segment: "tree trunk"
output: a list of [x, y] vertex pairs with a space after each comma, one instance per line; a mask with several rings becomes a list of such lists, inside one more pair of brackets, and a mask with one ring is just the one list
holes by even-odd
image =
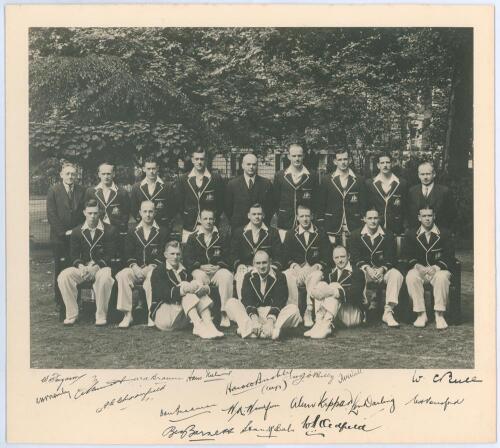
[[472, 155], [473, 145], [473, 42], [471, 33], [470, 38], [462, 39], [456, 54], [456, 64], [451, 88], [450, 107], [445, 152], [445, 172], [451, 178], [458, 179], [462, 177], [467, 173], [469, 157]]

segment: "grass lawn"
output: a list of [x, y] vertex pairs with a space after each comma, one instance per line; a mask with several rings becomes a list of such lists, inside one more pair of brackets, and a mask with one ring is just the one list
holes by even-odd
[[58, 321], [53, 298], [53, 274], [52, 257], [50, 251], [34, 251], [30, 262], [31, 320], [31, 368], [233, 368], [399, 368], [472, 368], [474, 364], [473, 299], [473, 264], [471, 251], [459, 251], [457, 256], [462, 262], [462, 309], [464, 323], [438, 332], [432, 324], [424, 329], [417, 329], [410, 325], [404, 325], [399, 329], [389, 329], [381, 324], [360, 328], [336, 330], [333, 337], [316, 341], [301, 337], [304, 328], [298, 329], [281, 341], [259, 340], [243, 340], [236, 336], [235, 326], [225, 331], [226, 338], [215, 341], [205, 341], [193, 336], [188, 330], [180, 332], [161, 332], [143, 325], [134, 326], [127, 330], [119, 330], [115, 324], [104, 328], [97, 328], [90, 322], [79, 322], [74, 327], [66, 328]]

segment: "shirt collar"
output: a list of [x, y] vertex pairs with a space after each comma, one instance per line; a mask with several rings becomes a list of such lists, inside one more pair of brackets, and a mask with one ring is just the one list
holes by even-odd
[[[341, 173], [339, 172], [338, 167], [332, 175], [332, 178], [334, 178], [338, 176], [340, 176]], [[354, 172], [349, 167], [348, 174], [348, 175], [354, 178], [356, 178], [356, 176]]]
[[[165, 184], [164, 183], [164, 181], [159, 177], [157, 177], [155, 183]], [[147, 184], [147, 178], [145, 178], [141, 181], [140, 185], [142, 186], [146, 184]]]
[[[98, 230], [104, 231], [104, 226], [101, 220], [99, 220], [97, 225], [95, 229], [100, 229]], [[87, 230], [91, 231], [90, 227], [88, 225], [86, 221], [82, 226], [82, 232], [83, 230]]]
[[[157, 230], [159, 230], [159, 227], [157, 223], [155, 222], [157, 221], [153, 221], [152, 227], [156, 229]], [[143, 227], [143, 222], [141, 221], [136, 227], [136, 229], [138, 229], [142, 227]]]
[[[112, 190], [116, 192], [117, 192], [118, 188], [114, 182], [113, 183], [110, 188]], [[103, 190], [104, 186], [103, 188], [102, 182], [95, 187], [96, 190], [100, 189]]]
[[[385, 184], [385, 180], [383, 176], [382, 176], [380, 172], [378, 175], [374, 177], [374, 182], [380, 181]], [[391, 173], [391, 176], [388, 183], [396, 182], [399, 183], [399, 178], [393, 173]]]
[[171, 264], [167, 261], [166, 264], [166, 270], [171, 270], [178, 274], [185, 270], [185, 267], [181, 264], [179, 264], [179, 268], [176, 270], [173, 268]]
[[[206, 167], [205, 170], [203, 174], [203, 176], [208, 178], [209, 179], [211, 178], [211, 174]], [[197, 176], [196, 175], [196, 171], [194, 167], [189, 174], [188, 176], [189, 178]]]
[[[271, 278], [276, 279], [276, 275], [272, 266], [268, 274]], [[252, 274], [255, 274], [259, 276], [260, 278], [260, 275], [257, 270], [257, 269], [253, 267], [252, 270]]]
[[[430, 232], [436, 234], [436, 235], [440, 235], [440, 232], [435, 223], [432, 228], [431, 227]], [[425, 228], [424, 230], [423, 226], [420, 226], [420, 227], [417, 232], [417, 236], [419, 236], [423, 233], [425, 233]]]
[[[201, 226], [201, 224], [197, 230], [197, 234], [202, 235], [204, 234], [203, 228]], [[212, 234], [217, 232], [218, 234], [218, 230], [216, 226], [214, 226], [212, 232]]]
[[[353, 269], [352, 270], [352, 266], [350, 262], [348, 262], [344, 268], [343, 267], [342, 271], [345, 270], [346, 270], [352, 273]], [[337, 267], [335, 267], [333, 271], [333, 272], [337, 271], [340, 272], [340, 269]]]
[[256, 178], [256, 174], [253, 174], [255, 175], [251, 177], [245, 173], [243, 173], [244, 177], [244, 180], [245, 178], [247, 185], [248, 183], [248, 182], [251, 178], [255, 183]]
[[[305, 175], [303, 174], [309, 175], [310, 173], [308, 169], [303, 165], [301, 170], [299, 173], [299, 175]], [[293, 174], [291, 170], [291, 165], [285, 170], [284, 175], [290, 174], [294, 175]]]
[[316, 231], [316, 230], [313, 223], [307, 230], [305, 229], [300, 225], [298, 227], [298, 231], [299, 235], [300, 235], [306, 232], [313, 233]]
[[[379, 236], [380, 235], [384, 235], [385, 233], [382, 227], [379, 225], [377, 230], [373, 236], [375, 238]], [[366, 223], [361, 231], [361, 235], [369, 235], [371, 238], [372, 236], [369, 231], [367, 226]]]
[[[244, 232], [245, 232], [252, 229], [250, 221], [244, 228]], [[262, 222], [261, 227], [262, 230], [268, 231], [268, 228], [264, 222]]]

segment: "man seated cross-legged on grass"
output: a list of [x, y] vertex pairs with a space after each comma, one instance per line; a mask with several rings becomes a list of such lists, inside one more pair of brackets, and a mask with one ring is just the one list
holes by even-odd
[[116, 248], [116, 233], [113, 227], [102, 222], [99, 218], [100, 211], [96, 200], [91, 199], [86, 202], [84, 210], [85, 222], [72, 230], [70, 241], [70, 254], [73, 266], [65, 269], [58, 275], [58, 283], [66, 309], [66, 318], [63, 325], [72, 325], [77, 321], [79, 311], [77, 301], [78, 285], [87, 281], [92, 281], [96, 305], [96, 326], [102, 326], [107, 324], [107, 310], [114, 281], [109, 265]]
[[[133, 288], [135, 284], [142, 284], [144, 289], [148, 311], [151, 305], [151, 285], [150, 280], [153, 269], [164, 262], [163, 250], [168, 239], [166, 227], [159, 227], [155, 220], [156, 210], [154, 202], [147, 200], [141, 203], [139, 213], [141, 220], [137, 226], [127, 234], [125, 255], [127, 267], [118, 272], [116, 279], [118, 287], [117, 309], [125, 314], [119, 325], [120, 328], [127, 328], [132, 324]], [[150, 318], [147, 326], [155, 326]]]
[[406, 238], [407, 257], [410, 269], [406, 277], [408, 292], [413, 305], [413, 311], [418, 314], [413, 326], [418, 327], [425, 327], [427, 320], [424, 295], [424, 284], [432, 284], [434, 299], [435, 322], [437, 329], [446, 329], [448, 325], [444, 317], [448, 302], [451, 274], [450, 269], [454, 260], [454, 246], [450, 232], [446, 229], [437, 227], [434, 221], [434, 210], [429, 206], [423, 206], [419, 211], [418, 219], [422, 225], [416, 230], [408, 230]]
[[305, 332], [304, 336], [316, 339], [322, 339], [331, 334], [335, 323], [340, 323], [347, 327], [351, 327], [361, 324], [363, 317], [362, 307], [365, 282], [364, 274], [357, 268], [351, 265], [347, 251], [344, 246], [336, 246], [333, 251], [333, 257], [334, 265], [333, 269], [325, 273], [322, 281], [315, 285], [311, 292], [311, 297], [314, 301], [316, 314], [315, 325], [309, 330]]
[[297, 304], [287, 304], [288, 296], [287, 282], [283, 273], [274, 270], [271, 266], [271, 259], [266, 251], [260, 250], [255, 253], [253, 264], [253, 269], [245, 274], [242, 289], [242, 301], [232, 298], [226, 302], [226, 311], [229, 318], [238, 324], [238, 333], [242, 338], [251, 337], [270, 338], [274, 340], [279, 338], [283, 329], [297, 327], [302, 321]]
[[364, 214], [365, 226], [353, 232], [351, 236], [350, 249], [354, 264], [364, 272], [367, 285], [365, 295], [368, 301], [369, 312], [377, 308], [377, 295], [376, 290], [379, 285], [386, 284], [384, 312], [381, 320], [390, 327], [399, 327], [399, 323], [394, 318], [394, 309], [397, 305], [400, 291], [404, 279], [401, 273], [395, 268], [396, 260], [396, 244], [394, 236], [388, 231], [382, 228], [379, 223], [379, 212], [373, 207], [367, 209]]
[[180, 261], [182, 256], [181, 245], [176, 241], [172, 241], [166, 244], [164, 255], [166, 261], [153, 270], [151, 277], [152, 301], [150, 312], [150, 317], [157, 328], [164, 331], [182, 329], [187, 327], [190, 320], [193, 325], [193, 334], [203, 339], [212, 339], [225, 336], [222, 332], [217, 330], [212, 321], [212, 316], [210, 310], [213, 302], [208, 295], [210, 291], [208, 286], [192, 279]]
[[201, 223], [199, 229], [189, 236], [185, 248], [185, 255], [184, 260], [187, 268], [191, 273], [193, 279], [197, 280], [204, 285], [213, 285], [218, 288], [221, 304], [221, 327], [229, 327], [230, 323], [227, 317], [225, 307], [227, 300], [233, 296], [233, 274], [228, 270], [229, 266], [229, 250], [227, 241], [215, 226], [215, 215], [213, 211], [208, 209], [203, 209], [200, 213], [200, 219]]

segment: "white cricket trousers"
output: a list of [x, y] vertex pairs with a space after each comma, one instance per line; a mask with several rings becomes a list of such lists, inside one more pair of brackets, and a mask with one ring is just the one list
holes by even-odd
[[210, 278], [205, 272], [199, 269], [195, 269], [192, 273], [192, 278], [200, 282], [204, 285], [213, 285], [217, 287], [219, 292], [221, 303], [221, 311], [225, 311], [226, 305], [227, 300], [233, 296], [233, 274], [228, 270], [224, 268], [220, 268]]
[[157, 328], [163, 331], [183, 329], [189, 325], [190, 321], [187, 314], [195, 307], [199, 315], [206, 309], [212, 306], [212, 301], [207, 295], [200, 298], [194, 294], [188, 293], [182, 297], [181, 304], [161, 304], [157, 310], [155, 316], [154, 323]]
[[243, 265], [245, 269], [241, 269], [241, 264], [236, 271], [234, 275], [234, 280], [236, 284], [237, 298], [241, 300], [242, 296], [242, 287], [244, 278], [247, 272], [249, 272], [252, 268], [252, 266], [248, 265]]
[[346, 327], [353, 327], [361, 324], [362, 320], [362, 314], [360, 309], [348, 303], [343, 303], [332, 295], [321, 300], [315, 299], [316, 320], [322, 320], [326, 312], [332, 313], [334, 326], [340, 323]]
[[[77, 289], [78, 285], [85, 282], [77, 268], [70, 267], [63, 270], [58, 277], [58, 283], [66, 309], [66, 319], [78, 318]], [[114, 281], [111, 274], [111, 270], [109, 267], [99, 268], [95, 276], [92, 287], [94, 292], [96, 303], [96, 320], [106, 320], [109, 301]]]
[[430, 281], [423, 276], [417, 269], [413, 268], [408, 273], [406, 277], [407, 288], [411, 300], [413, 304], [413, 311], [417, 313], [426, 311], [425, 307], [424, 290], [424, 285], [429, 283], [433, 286], [434, 306], [435, 311], [445, 312], [448, 302], [451, 273], [446, 270], [441, 270], [436, 272]]
[[[132, 311], [133, 299], [133, 289], [134, 285], [141, 284], [141, 280], [136, 276], [131, 268], [124, 268], [116, 275], [116, 279], [118, 288], [117, 306], [117, 310], [124, 312], [128, 312]], [[145, 293], [148, 310], [148, 315], [151, 305], [152, 299], [151, 276], [154, 269], [152, 269], [146, 274], [142, 285]], [[144, 270], [140, 269], [143, 273], [144, 276]]]
[[[302, 321], [298, 307], [292, 304], [287, 304], [280, 312], [277, 317], [275, 324], [275, 328], [283, 329], [288, 328], [296, 328]], [[245, 307], [241, 301], [231, 297], [226, 304], [226, 312], [230, 320], [236, 322], [240, 330], [247, 328], [248, 322], [251, 319], [247, 313]], [[262, 319], [266, 319], [271, 307], [269, 306], [257, 307], [259, 317]]]
[[[398, 304], [399, 295], [404, 279], [401, 273], [395, 268], [391, 268], [384, 274], [383, 281], [386, 285], [385, 304]], [[370, 285], [377, 284], [376, 280], [370, 276], [367, 272], [365, 272], [366, 288], [367, 290]], [[366, 292], [365, 295], [366, 298]]]
[[[299, 302], [299, 286], [305, 286], [307, 294], [307, 306], [312, 308], [312, 300], [310, 296], [310, 292], [319, 281], [321, 281], [323, 274], [321, 270], [312, 270], [311, 266], [305, 265], [298, 270], [288, 269], [283, 272], [286, 278], [288, 287], [289, 297], [287, 304], [293, 304], [298, 306]], [[297, 277], [297, 273], [305, 276], [305, 282], [302, 281]]]

